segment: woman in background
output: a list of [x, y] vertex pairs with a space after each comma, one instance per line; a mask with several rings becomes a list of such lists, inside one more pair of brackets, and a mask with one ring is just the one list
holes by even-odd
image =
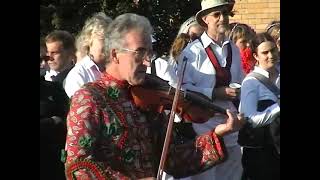
[[256, 62], [252, 55], [252, 49], [251, 44], [253, 37], [254, 39], [255, 34], [254, 30], [252, 28], [245, 24], [239, 23], [231, 23], [230, 26], [231, 31], [230, 31], [228, 36], [230, 40], [234, 42], [239, 49], [240, 51], [242, 66], [244, 74], [248, 74], [251, 70], [252, 71]]
[[75, 66], [68, 74], [64, 82], [64, 88], [68, 96], [71, 97], [80, 87], [86, 83], [94, 81], [101, 78], [101, 72], [103, 72], [105, 68], [106, 60], [105, 53], [103, 52], [105, 45], [104, 39], [104, 35], [109, 24], [112, 21], [110, 17], [106, 16], [104, 13], [100, 12], [87, 19], [79, 35], [76, 40], [77, 54], [77, 62]]
[[[239, 110], [246, 117], [248, 117], [248, 123], [250, 123], [253, 128], [263, 127], [271, 123], [280, 112], [280, 96], [279, 98], [257, 79], [254, 77], [248, 76], [242, 81], [241, 94], [241, 100]], [[280, 179], [280, 157], [276, 155], [277, 153], [276, 148], [271, 145], [267, 145], [258, 147], [246, 146], [244, 143], [242, 161], [244, 172], [244, 176], [246, 179], [261, 180], [276, 180]], [[253, 72], [254, 72], [266, 77], [272, 83], [276, 85], [280, 78], [279, 73], [276, 68], [279, 53], [276, 44], [271, 36], [267, 33], [258, 33], [253, 42], [253, 56], [257, 62]]]

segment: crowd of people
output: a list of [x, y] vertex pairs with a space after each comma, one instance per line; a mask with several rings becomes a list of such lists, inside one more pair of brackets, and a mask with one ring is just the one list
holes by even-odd
[[[191, 180], [280, 180], [280, 21], [274, 21], [266, 27], [265, 32], [257, 33], [247, 24], [229, 21], [235, 2], [231, 0], [201, 0], [201, 10], [182, 24], [169, 50], [169, 56], [155, 55], [155, 50], [157, 42], [154, 38], [152, 25], [146, 17], [131, 13], [126, 13], [112, 19], [101, 12], [94, 14], [86, 20], [82, 29], [76, 37], [66, 31], [58, 30], [49, 33], [40, 43], [40, 179], [52, 180], [75, 179], [142, 179], [146, 180], [159, 179], [176, 180], [180, 179]], [[192, 106], [200, 106], [199, 101], [203, 101], [215, 111], [200, 120], [195, 116], [185, 116], [180, 108], [179, 113], [171, 113], [172, 107], [163, 106], [160, 101], [157, 108], [142, 107], [133, 97], [132, 92], [133, 87], [142, 87], [150, 76], [161, 78], [172, 89], [180, 88], [182, 94], [190, 92], [198, 96], [198, 100], [191, 99], [186, 111]], [[167, 128], [173, 118], [174, 123], [169, 146], [163, 169], [159, 169]], [[151, 97], [157, 95], [149, 90], [150, 94], [145, 97]], [[237, 88], [230, 85], [237, 82]], [[140, 101], [149, 101], [143, 97]], [[171, 104], [177, 100], [175, 96]]]

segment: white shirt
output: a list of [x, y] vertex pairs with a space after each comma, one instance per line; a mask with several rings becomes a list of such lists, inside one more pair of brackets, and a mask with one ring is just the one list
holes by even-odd
[[[236, 82], [241, 83], [243, 78], [243, 74], [241, 66], [241, 59], [239, 50], [230, 40], [225, 39], [221, 49], [205, 32], [200, 37], [203, 43], [203, 46], [200, 41], [196, 40], [189, 44], [182, 52], [179, 58], [179, 62], [177, 68], [178, 72], [181, 72], [182, 65], [182, 61], [183, 57], [187, 57], [187, 63], [185, 71], [182, 85], [182, 89], [187, 89], [193, 91], [199, 92], [211, 98], [213, 89], [214, 89], [216, 82], [216, 71], [209, 58], [206, 53], [205, 48], [211, 44], [215, 55], [216, 55], [217, 59], [222, 67], [225, 67], [227, 63], [226, 58], [228, 54], [228, 48], [227, 44], [230, 43], [232, 50], [232, 62], [230, 72], [231, 70], [231, 82]], [[207, 122], [201, 124], [193, 123], [193, 127], [197, 134], [202, 134], [206, 132], [211, 131], [219, 124], [225, 123], [226, 117], [225, 115], [216, 115], [208, 120]], [[225, 144], [228, 148], [237, 144], [238, 132], [236, 132], [231, 134], [224, 136]], [[214, 102], [224, 108], [228, 108], [234, 111], [238, 110], [234, 106], [231, 101], [221, 100], [215, 100]], [[176, 88], [178, 77], [176, 76], [172, 76], [169, 82], [169, 84]]]
[[[273, 118], [280, 110], [280, 106], [276, 103], [270, 106], [261, 112], [257, 112], [257, 105], [259, 100], [272, 100], [277, 102], [278, 98], [267, 88], [258, 80], [253, 77], [247, 77], [242, 81], [241, 94], [241, 100], [239, 108], [239, 111], [244, 113], [244, 117], [249, 117], [249, 121], [253, 127], [260, 127], [271, 123]], [[253, 72], [255, 72], [265, 76], [265, 77], [269, 78], [269, 73], [261, 68], [255, 65]], [[275, 84], [280, 90], [280, 73], [276, 80]]]
[[44, 77], [46, 81], [53, 81], [51, 77], [54, 76], [56, 76], [60, 73], [56, 71], [50, 69], [49, 71], [46, 71], [46, 73]]
[[72, 68], [65, 79], [63, 84], [66, 94], [70, 97], [79, 89], [86, 83], [95, 81], [101, 77], [101, 73], [97, 65], [91, 60], [89, 56], [85, 56], [83, 59]]
[[[155, 60], [156, 75], [162, 79], [166, 81], [169, 81], [171, 76], [170, 73], [174, 73], [175, 72], [171, 69], [176, 67], [176, 64], [174, 62], [170, 63], [166, 60], [162, 58], [158, 57], [160, 58], [155, 59], [154, 62]], [[174, 122], [179, 122], [181, 121], [180, 117], [176, 114], [175, 115]], [[147, 67], [147, 69], [146, 73], [151, 74], [151, 67]], [[168, 115], [170, 112], [171, 111], [165, 110], [165, 113]]]
[[[156, 75], [162, 79], [168, 81], [170, 77], [168, 77], [167, 72], [168, 74], [169, 66], [168, 61], [164, 59], [159, 57], [160, 58], [155, 59], [154, 62], [155, 60]], [[146, 73], [151, 74], [151, 67], [147, 67], [147, 69]]]
[[[231, 78], [231, 82], [241, 83], [244, 76], [241, 67], [240, 52], [238, 48], [230, 41], [226, 39], [223, 44], [222, 48], [218, 45], [204, 32], [200, 37], [203, 43], [203, 46], [198, 39], [189, 44], [182, 52], [179, 58], [178, 72], [181, 68], [182, 60], [184, 56], [188, 58], [186, 69], [184, 74], [183, 87], [190, 90], [199, 92], [211, 98], [213, 89], [214, 89], [216, 81], [216, 76], [215, 78], [216, 71], [209, 58], [206, 53], [205, 48], [211, 44], [212, 49], [221, 67], [225, 67], [227, 63], [226, 59], [228, 52], [228, 48], [227, 44], [231, 43], [232, 53], [232, 63], [230, 71], [232, 76]], [[170, 81], [170, 85], [176, 87], [177, 77], [173, 77]]]

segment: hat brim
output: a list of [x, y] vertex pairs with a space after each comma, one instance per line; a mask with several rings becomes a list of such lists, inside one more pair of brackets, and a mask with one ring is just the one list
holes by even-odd
[[222, 6], [227, 6], [225, 5], [229, 6], [229, 10], [230, 12], [233, 8], [234, 4], [226, 3], [224, 4], [223, 4], [210, 8], [202, 10], [201, 9], [198, 13], [197, 11], [196, 17], [196, 21], [202, 26], [205, 27], [207, 26], [205, 22], [202, 19], [202, 17], [208, 14], [218, 8]]

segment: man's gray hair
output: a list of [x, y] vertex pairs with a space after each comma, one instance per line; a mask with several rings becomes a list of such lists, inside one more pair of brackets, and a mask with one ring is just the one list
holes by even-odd
[[[146, 17], [131, 13], [125, 13], [115, 18], [109, 26], [105, 36], [105, 53], [107, 58], [108, 64], [109, 62], [110, 53], [111, 49], [119, 49], [126, 46], [125, 41], [125, 37], [127, 33], [133, 30], [136, 30], [141, 32], [147, 36], [150, 37], [153, 32], [153, 29], [149, 21]], [[151, 42], [151, 37], [150, 40]]]

